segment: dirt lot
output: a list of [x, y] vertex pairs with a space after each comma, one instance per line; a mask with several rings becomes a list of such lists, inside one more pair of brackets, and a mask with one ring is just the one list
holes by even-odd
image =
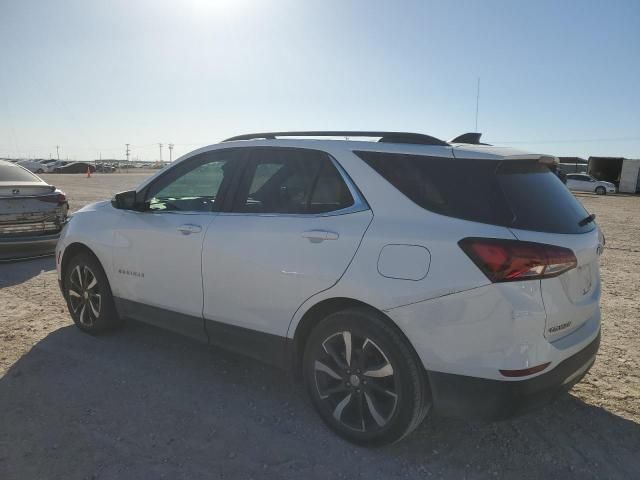
[[[57, 287], [52, 258], [0, 266], [0, 479], [242, 478], [535, 478], [637, 478], [640, 474], [640, 281], [640, 197], [600, 196], [580, 195], [588, 211], [595, 212], [608, 240], [602, 260], [603, 295], [602, 300], [603, 325], [602, 346], [592, 372], [566, 396], [545, 409], [508, 422], [486, 424], [432, 417], [400, 445], [374, 450], [361, 449], [346, 443], [326, 430], [305, 399], [302, 389], [279, 371], [238, 356], [210, 348], [147, 326], [129, 323], [126, 329], [107, 336], [89, 337], [73, 327]], [[144, 178], [145, 173], [94, 175], [90, 180], [79, 175], [53, 175], [46, 179], [66, 191], [74, 208], [132, 187]]]

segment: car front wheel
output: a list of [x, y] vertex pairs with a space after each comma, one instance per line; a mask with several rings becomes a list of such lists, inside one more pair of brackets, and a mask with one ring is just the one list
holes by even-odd
[[305, 381], [311, 401], [325, 423], [337, 433], [349, 441], [363, 445], [383, 445], [398, 441], [415, 429], [423, 420], [430, 407], [430, 397], [425, 375], [419, 360], [407, 341], [382, 315], [368, 309], [353, 308], [332, 314], [319, 323], [311, 333], [305, 349], [303, 364]]
[[99, 262], [90, 254], [83, 252], [70, 259], [63, 273], [63, 280], [64, 296], [71, 316], [76, 326], [87, 333], [96, 334], [119, 326], [121, 321], [117, 314], [107, 278]]
[[599, 195], [606, 195], [606, 191], [605, 187], [599, 186], [595, 188], [595, 193]]

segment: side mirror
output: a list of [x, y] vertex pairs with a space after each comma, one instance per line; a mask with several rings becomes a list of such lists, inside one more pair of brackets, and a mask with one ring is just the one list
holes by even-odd
[[142, 210], [142, 202], [137, 201], [137, 196], [136, 191], [128, 191], [117, 193], [115, 195], [111, 202], [114, 208], [118, 209], [127, 210]]

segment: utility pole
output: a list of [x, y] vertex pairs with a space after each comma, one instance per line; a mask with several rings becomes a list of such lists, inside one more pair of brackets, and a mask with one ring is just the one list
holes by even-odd
[[129, 162], [130, 150], [130, 144], [126, 143], [128, 144], [125, 144], [126, 148], [125, 152], [126, 154], [126, 161]]
[[170, 159], [170, 164], [172, 161], [172, 151], [174, 146], [175, 145], [171, 143], [169, 144], [168, 144]]
[[475, 132], [478, 132], [478, 119], [479, 105], [480, 85], [480, 77], [478, 77], [477, 82], [477, 91], [476, 104], [475, 125]]
[[162, 163], [162, 149], [163, 145], [162, 143], [158, 143], [159, 147], [159, 162]]
[[60, 161], [60, 157], [59, 152], [60, 146], [58, 145], [56, 145], [57, 159], [59, 161]]

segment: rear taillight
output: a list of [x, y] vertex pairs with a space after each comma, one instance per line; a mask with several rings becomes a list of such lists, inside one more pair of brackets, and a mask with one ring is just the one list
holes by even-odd
[[538, 243], [513, 240], [485, 238], [466, 238], [458, 242], [461, 248], [492, 282], [504, 282], [537, 279], [547, 278], [559, 275], [577, 266], [577, 260], [572, 250], [556, 246]]
[[41, 202], [42, 201], [53, 203], [57, 203], [60, 205], [66, 203], [67, 199], [65, 193], [61, 191], [57, 191], [57, 195], [49, 195], [41, 197], [40, 198]]

